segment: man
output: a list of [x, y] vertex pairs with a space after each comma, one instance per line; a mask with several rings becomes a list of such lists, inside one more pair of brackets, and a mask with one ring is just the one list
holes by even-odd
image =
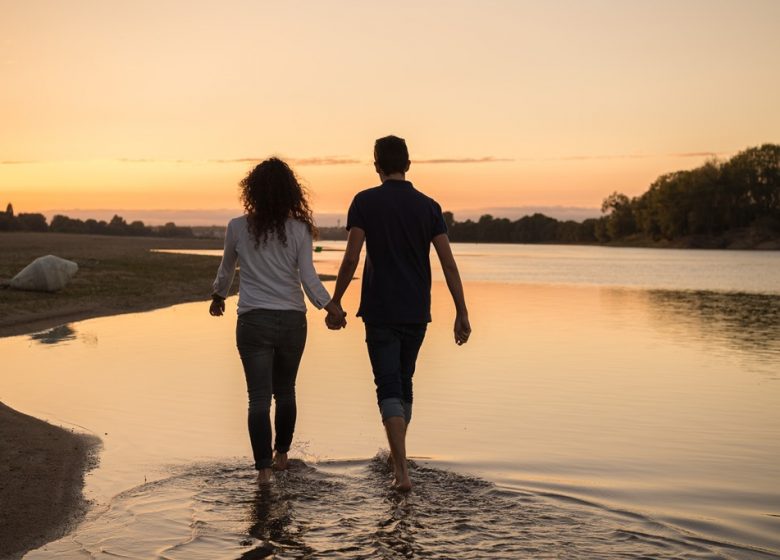
[[[430, 245], [434, 246], [456, 309], [454, 329], [455, 342], [459, 345], [466, 343], [471, 331], [460, 276], [448, 242], [447, 230], [439, 204], [413, 187], [404, 177], [410, 166], [408, 150], [404, 140], [393, 135], [376, 140], [374, 152], [374, 166], [383, 184], [356, 194], [350, 207], [347, 220], [348, 238], [344, 257], [339, 270], [333, 300], [338, 306], [356, 270], [364, 240], [367, 247], [362, 283], [361, 300], [357, 315], [363, 318], [366, 331], [366, 340], [376, 386], [377, 398], [390, 449], [396, 488], [403, 491], [412, 489], [406, 459], [406, 431], [411, 418], [413, 394], [412, 381], [417, 357], [430, 317], [431, 294]], [[329, 317], [328, 326], [333, 329], [342, 326]]]

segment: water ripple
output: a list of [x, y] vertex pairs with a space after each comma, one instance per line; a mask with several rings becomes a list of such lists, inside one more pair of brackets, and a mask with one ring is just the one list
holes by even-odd
[[382, 455], [367, 461], [322, 463], [317, 469], [295, 460], [289, 471], [279, 474], [272, 485], [260, 487], [255, 484], [255, 473], [247, 465], [201, 464], [164, 480], [146, 484], [117, 496], [106, 511], [81, 525], [71, 536], [32, 553], [27, 558], [78, 557], [90, 558], [231, 559], [275, 558], [404, 559], [408, 558], [459, 559], [507, 558], [694, 559], [779, 558], [771, 554], [701, 539], [629, 512], [614, 511], [591, 504], [501, 488], [483, 480], [414, 463], [410, 464], [415, 490], [406, 496], [389, 489], [390, 472]]

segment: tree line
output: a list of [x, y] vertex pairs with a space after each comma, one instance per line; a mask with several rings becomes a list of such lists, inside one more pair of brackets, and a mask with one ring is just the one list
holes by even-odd
[[63, 215], [55, 215], [48, 224], [45, 215], [38, 213], [24, 213], [14, 214], [13, 205], [9, 203], [4, 213], [0, 213], [0, 231], [17, 231], [50, 232], [105, 235], [141, 236], [182, 237], [194, 237], [194, 233], [191, 227], [183, 226], [177, 226], [172, 221], [161, 226], [147, 226], [141, 221], [133, 221], [129, 223], [119, 215], [114, 215], [110, 221], [90, 219], [84, 220], [71, 218]]
[[619, 240], [634, 237], [655, 241], [662, 240], [673, 240], [688, 236], [715, 236], [744, 228], [777, 236], [780, 232], [780, 145], [766, 144], [740, 152], [726, 162], [712, 160], [695, 169], [664, 174], [655, 180], [644, 194], [633, 198], [615, 191], [603, 201], [602, 212], [606, 215], [600, 219], [596, 232], [598, 241]]

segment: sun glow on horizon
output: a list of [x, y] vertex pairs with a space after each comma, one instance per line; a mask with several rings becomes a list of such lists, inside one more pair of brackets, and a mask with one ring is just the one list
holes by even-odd
[[5, 4], [0, 27], [0, 65], [5, 79], [0, 94], [0, 203], [12, 202], [19, 211], [32, 212], [61, 208], [190, 209], [238, 208], [237, 184], [255, 160], [274, 154], [286, 158], [311, 190], [316, 212], [343, 213], [355, 192], [378, 183], [370, 161], [373, 139], [390, 133], [406, 137], [414, 162], [408, 178], [450, 210], [537, 205], [596, 207], [613, 190], [638, 195], [661, 173], [695, 167], [712, 156], [724, 158], [748, 147], [779, 140], [780, 118], [774, 93], [780, 89], [780, 74], [774, 71], [780, 39], [773, 26], [780, 18], [779, 3], [759, 0], [738, 4], [691, 1], [681, 5], [604, 1], [588, 5], [572, 1], [487, 4], [467, 1], [379, 4], [343, 0], [334, 4], [272, 5], [236, 0], [223, 5], [175, 0], [163, 3], [38, 0]]

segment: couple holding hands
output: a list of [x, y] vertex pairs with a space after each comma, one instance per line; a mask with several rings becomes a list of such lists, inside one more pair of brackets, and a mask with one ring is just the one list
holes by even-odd
[[[440, 205], [417, 189], [404, 177], [411, 164], [405, 140], [391, 135], [375, 140], [374, 164], [382, 185], [359, 192], [353, 199], [347, 218], [348, 239], [332, 298], [319, 279], [313, 265], [313, 240], [316, 230], [306, 194], [289, 165], [275, 157], [258, 164], [241, 182], [241, 198], [246, 214], [228, 222], [223, 257], [214, 283], [210, 314], [221, 317], [237, 263], [240, 277], [236, 339], [246, 378], [249, 399], [248, 428], [259, 483], [269, 483], [273, 469], [285, 470], [297, 415], [295, 382], [307, 335], [306, 309], [303, 292], [315, 307], [327, 310], [326, 325], [334, 331], [346, 326], [346, 315], [340, 302], [354, 275], [364, 243], [366, 248], [360, 305], [357, 314], [365, 324], [367, 347], [375, 381], [377, 400], [389, 444], [395, 488], [404, 492], [412, 489], [406, 459], [406, 431], [412, 415], [413, 389], [412, 382], [417, 356], [430, 320], [431, 287], [430, 244], [434, 246], [456, 309], [454, 336], [457, 345], [467, 342], [471, 331], [461, 280], [449, 243], [446, 226]], [[272, 396], [275, 402], [273, 439], [270, 410]]]

